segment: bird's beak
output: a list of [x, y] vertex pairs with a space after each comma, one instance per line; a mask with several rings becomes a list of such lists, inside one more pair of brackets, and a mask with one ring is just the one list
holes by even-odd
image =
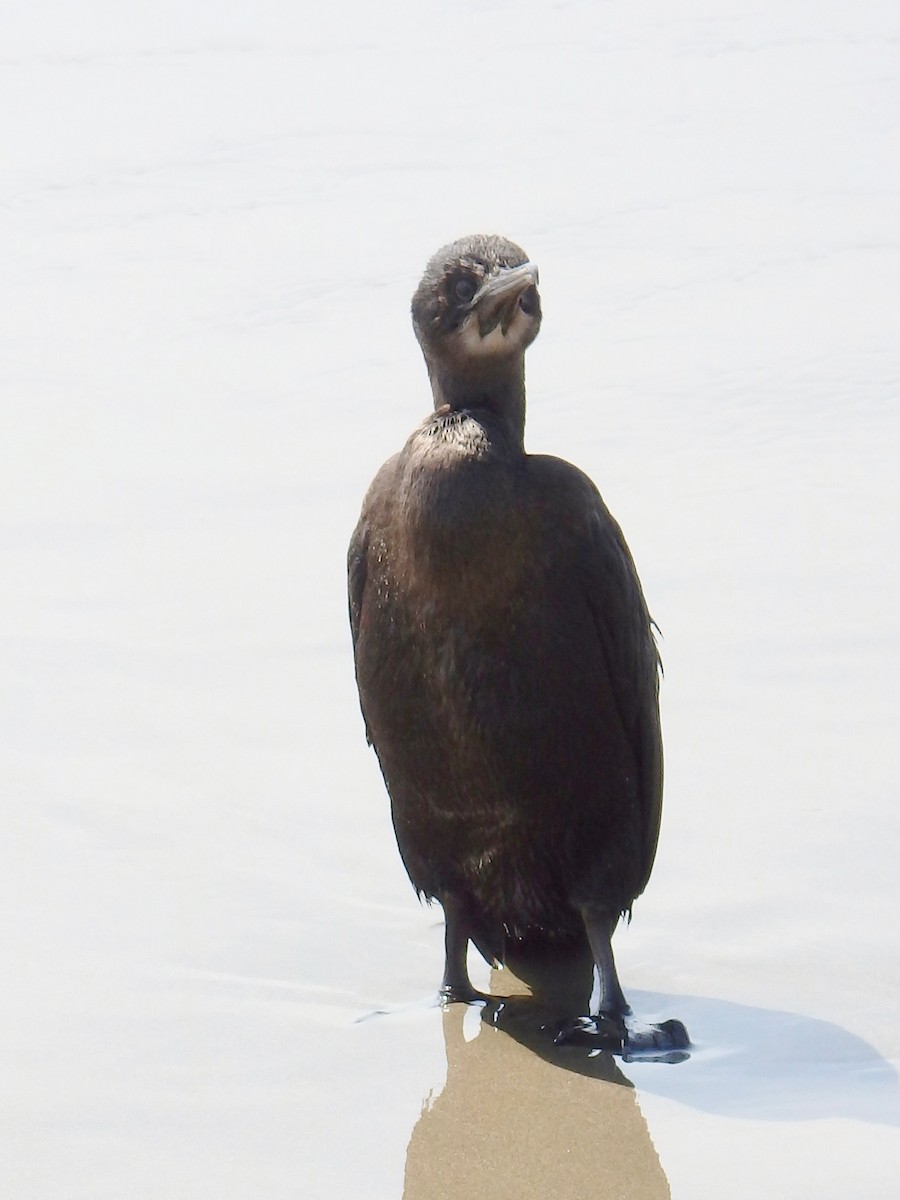
[[530, 315], [537, 315], [539, 311], [539, 301], [536, 289], [539, 277], [537, 266], [530, 261], [514, 268], [502, 269], [485, 280], [473, 299], [471, 308], [477, 317], [479, 332], [483, 339], [499, 325], [505, 336], [516, 314], [521, 300], [529, 288], [534, 290], [528, 306], [522, 305], [524, 311]]

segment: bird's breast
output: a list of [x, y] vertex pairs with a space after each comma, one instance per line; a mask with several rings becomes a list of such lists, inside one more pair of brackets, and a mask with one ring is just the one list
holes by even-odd
[[525, 588], [539, 550], [535, 529], [523, 516], [511, 472], [484, 463], [461, 462], [455, 469], [444, 464], [436, 469], [420, 468], [415, 486], [408, 491], [391, 534], [392, 557], [397, 566], [397, 587], [425, 620], [445, 615], [455, 625], [462, 622], [489, 622], [513, 606]]

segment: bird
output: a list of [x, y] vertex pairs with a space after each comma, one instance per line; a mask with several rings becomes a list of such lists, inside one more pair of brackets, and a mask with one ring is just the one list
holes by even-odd
[[386, 784], [399, 853], [419, 897], [441, 903], [445, 922], [445, 963], [440, 995], [448, 1002], [479, 1000], [466, 966], [470, 940], [489, 962], [502, 963], [510, 947], [566, 946], [587, 939], [596, 971], [592, 1010], [562, 1023], [557, 1039], [593, 1038], [617, 1052], [682, 1050], [690, 1041], [679, 1020], [646, 1027], [636, 1020], [621, 988], [612, 951], [611, 935], [649, 882], [661, 819], [663, 767], [659, 703], [660, 659], [644, 594], [624, 536], [588, 475], [563, 459], [525, 452], [525, 353], [539, 332], [542, 316], [538, 269], [520, 246], [502, 236], [478, 234], [457, 239], [432, 255], [411, 301], [412, 323], [431, 381], [433, 409], [373, 478], [348, 550], [349, 611], [360, 708]]

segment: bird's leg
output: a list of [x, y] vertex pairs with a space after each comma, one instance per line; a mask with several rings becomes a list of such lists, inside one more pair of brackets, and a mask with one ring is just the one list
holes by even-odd
[[594, 963], [595, 983], [591, 998], [590, 1015], [574, 1017], [562, 1025], [556, 1037], [557, 1044], [573, 1041], [581, 1042], [617, 1053], [623, 1053], [627, 1038], [626, 1019], [631, 1013], [618, 979], [611, 943], [611, 937], [617, 921], [605, 908], [592, 904], [586, 904], [580, 909]]
[[581, 911], [597, 973], [597, 986], [596, 1015], [621, 1024], [623, 1018], [631, 1013], [619, 981], [612, 950], [611, 939], [618, 917], [613, 917], [604, 909], [591, 905], [585, 905]]
[[445, 920], [445, 967], [440, 992], [442, 999], [448, 1002], [469, 1003], [486, 998], [472, 986], [468, 973], [467, 958], [470, 924], [465, 904], [450, 896], [441, 897]]
[[619, 917], [598, 906], [589, 903], [582, 907], [581, 912], [594, 961], [596, 974], [595, 999], [591, 1016], [566, 1022], [556, 1036], [557, 1044], [572, 1041], [582, 1042], [620, 1054], [625, 1058], [646, 1058], [672, 1062], [686, 1059], [690, 1040], [684, 1025], [679, 1020], [670, 1020], [657, 1024], [647, 1024], [636, 1021], [620, 986], [610, 941]]

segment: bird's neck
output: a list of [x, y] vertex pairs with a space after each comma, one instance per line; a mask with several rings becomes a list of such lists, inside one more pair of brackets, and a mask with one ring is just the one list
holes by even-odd
[[512, 447], [524, 452], [524, 435], [526, 407], [523, 358], [501, 366], [486, 366], [469, 373], [446, 370], [439, 364], [428, 364], [436, 412], [448, 408], [452, 411], [469, 410], [485, 414], [489, 421]]

